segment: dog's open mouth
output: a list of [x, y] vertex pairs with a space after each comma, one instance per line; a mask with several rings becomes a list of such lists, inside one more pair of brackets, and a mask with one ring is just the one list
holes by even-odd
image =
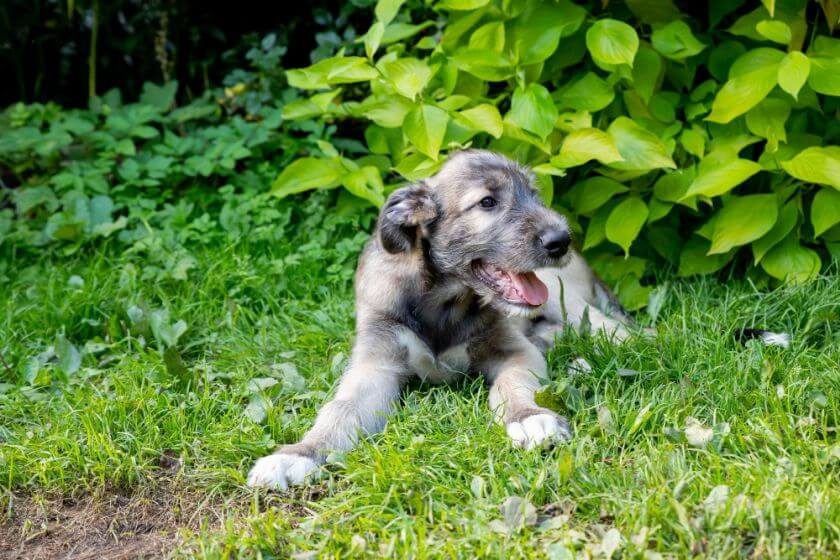
[[473, 270], [476, 277], [500, 296], [508, 303], [531, 307], [537, 307], [545, 303], [548, 298], [548, 290], [546, 286], [536, 275], [533, 271], [521, 272], [506, 271], [490, 263], [476, 260], [473, 264]]

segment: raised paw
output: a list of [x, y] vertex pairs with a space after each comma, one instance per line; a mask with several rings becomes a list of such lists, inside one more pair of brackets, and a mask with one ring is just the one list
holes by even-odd
[[287, 490], [289, 485], [296, 485], [305, 482], [307, 478], [317, 470], [318, 464], [310, 458], [301, 455], [293, 454], [279, 453], [260, 458], [254, 465], [248, 475], [247, 484], [252, 487], [264, 487], [276, 490]]
[[521, 447], [528, 450], [538, 446], [548, 447], [559, 441], [569, 441], [572, 435], [570, 427], [566, 419], [547, 409], [530, 409], [517, 415], [506, 424], [506, 432], [516, 446]]

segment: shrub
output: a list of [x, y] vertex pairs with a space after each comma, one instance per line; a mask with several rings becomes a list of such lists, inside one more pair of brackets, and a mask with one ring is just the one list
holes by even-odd
[[581, 248], [630, 309], [644, 306], [651, 288], [640, 281], [665, 262], [683, 276], [714, 273], [725, 268], [748, 275], [758, 283], [810, 280], [840, 249], [840, 124], [840, 41], [829, 36], [840, 16], [836, 2], [783, 1], [694, 3], [689, 11], [680, 11], [670, 0], [574, 3], [568, 0], [442, 0], [433, 2], [378, 0], [369, 31], [337, 55], [287, 73], [288, 83], [301, 91], [301, 97], [283, 108], [284, 120], [316, 119], [339, 126], [337, 135], [364, 140], [365, 153], [359, 157], [342, 154], [328, 141], [282, 170], [271, 188], [280, 197], [312, 189], [342, 187], [378, 206], [395, 182], [420, 180], [436, 172], [449, 151], [475, 145], [499, 151], [534, 167], [543, 198], [570, 217]]

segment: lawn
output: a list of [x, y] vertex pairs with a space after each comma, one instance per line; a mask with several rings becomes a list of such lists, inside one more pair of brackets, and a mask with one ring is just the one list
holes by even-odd
[[[0, 500], [6, 519], [0, 530], [0, 557], [46, 557], [60, 553], [103, 558], [164, 554], [177, 557], [336, 558], [342, 557], [463, 558], [685, 557], [828, 558], [840, 555], [840, 441], [840, 348], [837, 329], [840, 279], [833, 271], [803, 285], [766, 290], [732, 278], [677, 279], [663, 271], [653, 309], [636, 316], [657, 329], [655, 338], [635, 338], [616, 348], [603, 340], [566, 333], [549, 356], [552, 379], [541, 398], [568, 415], [577, 431], [572, 442], [544, 452], [513, 449], [502, 429], [493, 424], [480, 378], [453, 386], [410, 385], [386, 431], [333, 461], [314, 484], [282, 495], [247, 489], [244, 476], [254, 459], [302, 434], [335, 385], [347, 357], [353, 324], [352, 267], [374, 214], [365, 212], [348, 217], [301, 217], [280, 242], [235, 240], [196, 247], [186, 281], [165, 276], [143, 256], [114, 250], [107, 242], [67, 255], [45, 252], [39, 257], [11, 251], [0, 273], [0, 349], [4, 357], [0, 389]], [[790, 349], [738, 342], [732, 334], [745, 325], [792, 333]], [[593, 370], [570, 376], [567, 366], [581, 356]]]

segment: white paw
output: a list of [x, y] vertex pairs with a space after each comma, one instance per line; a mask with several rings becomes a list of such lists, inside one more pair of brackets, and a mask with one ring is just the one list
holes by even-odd
[[301, 484], [318, 468], [318, 464], [310, 458], [294, 454], [284, 454], [280, 453], [267, 456], [257, 460], [248, 475], [247, 484], [252, 487], [265, 487], [277, 490], [285, 490], [291, 485]]
[[527, 417], [521, 421], [508, 423], [506, 430], [508, 435], [517, 447], [522, 447], [528, 450], [538, 446], [547, 446], [558, 441], [570, 441], [571, 433], [567, 425], [562, 422], [557, 416], [550, 414], [538, 413]]

